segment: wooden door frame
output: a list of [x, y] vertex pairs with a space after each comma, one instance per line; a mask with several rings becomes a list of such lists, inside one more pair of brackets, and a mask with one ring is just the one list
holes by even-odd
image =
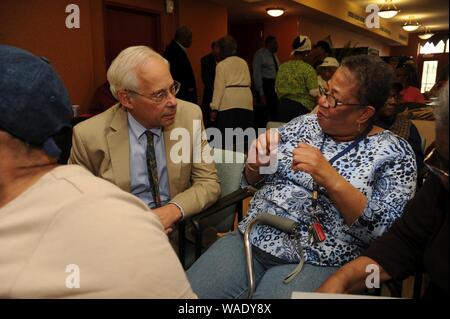
[[116, 2], [107, 0], [103, 0], [103, 8], [102, 12], [103, 16], [104, 34], [105, 63], [107, 60], [107, 55], [108, 49], [107, 36], [109, 36], [109, 31], [107, 26], [106, 17], [106, 11], [108, 7], [112, 8], [116, 8], [120, 10], [127, 11], [133, 13], [141, 13], [153, 15], [156, 15], [156, 40], [158, 47], [153, 49], [158, 52], [162, 52], [163, 46], [162, 34], [161, 33], [162, 28], [161, 23], [161, 19], [162, 11], [153, 10], [149, 9]]

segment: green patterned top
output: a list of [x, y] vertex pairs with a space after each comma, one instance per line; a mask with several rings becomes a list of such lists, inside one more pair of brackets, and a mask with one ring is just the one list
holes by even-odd
[[299, 102], [309, 110], [313, 110], [316, 105], [316, 99], [308, 93], [310, 90], [318, 88], [318, 79], [317, 74], [313, 67], [306, 63], [300, 60], [291, 60], [281, 65], [277, 74], [275, 88], [279, 99], [282, 98], [287, 98]]

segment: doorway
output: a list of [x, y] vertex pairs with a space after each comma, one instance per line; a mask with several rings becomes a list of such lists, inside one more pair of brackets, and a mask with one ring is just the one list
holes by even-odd
[[229, 29], [230, 35], [234, 37], [237, 43], [238, 56], [246, 60], [251, 69], [253, 57], [257, 50], [264, 46], [264, 27], [263, 23], [234, 23], [229, 25]]
[[115, 57], [124, 49], [131, 46], [140, 45], [145, 45], [150, 47], [161, 54], [161, 22], [160, 13], [145, 9], [125, 5], [106, 2], [104, 11], [105, 23], [105, 45], [106, 65], [107, 69]]

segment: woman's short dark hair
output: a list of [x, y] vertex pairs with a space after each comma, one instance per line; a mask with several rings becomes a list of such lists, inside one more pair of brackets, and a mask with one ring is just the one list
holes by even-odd
[[220, 56], [224, 59], [231, 56], [236, 55], [237, 51], [237, 44], [235, 40], [232, 36], [224, 36], [218, 40], [218, 44], [220, 49]]
[[418, 74], [417, 70], [415, 66], [410, 64], [404, 63], [404, 64], [396, 68], [399, 69], [399, 68], [405, 70], [407, 78], [406, 80], [408, 85], [411, 86], [418, 88], [420, 88], [420, 83]]
[[345, 58], [342, 63], [342, 66], [348, 69], [356, 79], [358, 84], [356, 95], [361, 105], [373, 106], [377, 111], [383, 107], [389, 96], [391, 88], [394, 78], [394, 74], [390, 66], [379, 57], [370, 55], [356, 55]]
[[325, 41], [321, 40], [322, 41], [318, 41], [314, 47], [315, 48], [322, 48], [328, 55], [332, 55], [332, 51], [329, 43]]

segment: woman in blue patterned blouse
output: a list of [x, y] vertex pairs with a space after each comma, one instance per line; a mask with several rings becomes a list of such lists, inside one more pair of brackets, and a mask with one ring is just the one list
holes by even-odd
[[[244, 298], [247, 294], [247, 283], [242, 235], [249, 223], [260, 213], [264, 212], [292, 219], [300, 224], [298, 239], [269, 226], [258, 224], [253, 230], [250, 238], [253, 249], [253, 262], [257, 287], [253, 298], [290, 298], [293, 291], [313, 291], [340, 266], [354, 259], [375, 239], [382, 235], [401, 214], [406, 203], [414, 195], [416, 179], [416, 167], [414, 153], [407, 141], [382, 128], [373, 125], [377, 112], [384, 104], [388, 97], [393, 76], [389, 66], [376, 56], [354, 56], [345, 59], [328, 84], [327, 91], [322, 90], [317, 115], [307, 115], [296, 118], [278, 130], [278, 134], [266, 134], [259, 137], [250, 150], [244, 174], [246, 183], [263, 185], [251, 201], [247, 217], [239, 224], [239, 230], [220, 239], [188, 270], [187, 274], [193, 289], [200, 298]], [[268, 175], [261, 174], [263, 168], [269, 164], [256, 154], [277, 155], [276, 173]], [[323, 229], [325, 237], [323, 241], [311, 239], [309, 230], [314, 223]], [[302, 257], [305, 263], [302, 269], [289, 283], [285, 283], [287, 276], [294, 273]], [[315, 191], [319, 194], [316, 202], [312, 195]]]

